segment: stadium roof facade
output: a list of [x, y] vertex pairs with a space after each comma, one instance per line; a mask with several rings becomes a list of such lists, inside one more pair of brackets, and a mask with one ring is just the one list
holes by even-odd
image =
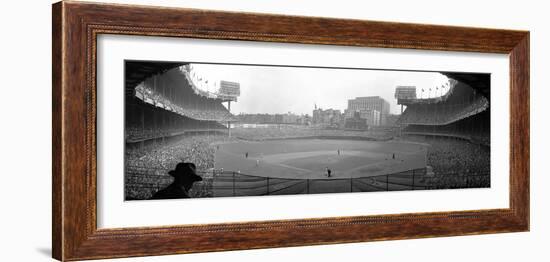
[[174, 62], [167, 62], [145, 61], [125, 61], [125, 95], [133, 95], [134, 89], [138, 84], [142, 82], [149, 77], [153, 75], [165, 72], [171, 69], [185, 64], [186, 63]]
[[485, 96], [490, 101], [490, 74], [480, 73], [448, 73], [442, 72], [442, 74], [448, 77], [468, 85]]

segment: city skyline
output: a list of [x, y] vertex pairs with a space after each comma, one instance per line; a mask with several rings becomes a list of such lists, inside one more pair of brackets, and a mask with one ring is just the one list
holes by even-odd
[[417, 72], [386, 70], [347, 69], [296, 67], [235, 65], [204, 64], [192, 64], [193, 71], [205, 80], [199, 87], [206, 91], [216, 92], [220, 80], [232, 81], [240, 83], [241, 94], [237, 101], [231, 103], [231, 113], [236, 114], [244, 113], [249, 114], [284, 114], [289, 112], [299, 115], [311, 114], [315, 107], [324, 109], [347, 110], [348, 101], [358, 97], [379, 96], [390, 103], [390, 114], [400, 114], [400, 109], [394, 96], [395, 88], [401, 85], [417, 86], [417, 94], [421, 95], [420, 89], [428, 90], [432, 87], [434, 92], [429, 96], [426, 91], [422, 97], [433, 97], [440, 94], [435, 94], [435, 87], [443, 85], [448, 80], [446, 76], [435, 72]]

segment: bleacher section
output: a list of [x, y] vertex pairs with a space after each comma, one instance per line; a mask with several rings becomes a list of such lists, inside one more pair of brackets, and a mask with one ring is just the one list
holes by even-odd
[[448, 92], [452, 93], [444, 99], [437, 100], [436, 102], [428, 103], [419, 99], [416, 101], [411, 101], [407, 106], [407, 108], [398, 121], [399, 124], [430, 125], [445, 125], [464, 119], [482, 112], [489, 108], [489, 100], [482, 95], [476, 92], [470, 87], [462, 83], [459, 83]]
[[[125, 181], [126, 199], [146, 199], [159, 189], [164, 187], [173, 181], [172, 177], [168, 175], [168, 171], [172, 170], [179, 162], [189, 162], [194, 163], [205, 180], [201, 183], [197, 183], [196, 187], [205, 186], [212, 181], [203, 172], [210, 170], [214, 167], [214, 153], [215, 147], [211, 146], [213, 142], [222, 142], [229, 138], [225, 135], [221, 134], [200, 132], [196, 133], [189, 132], [176, 137], [170, 137], [166, 139], [164, 143], [151, 143], [143, 147], [127, 147], [125, 151]], [[196, 194], [208, 194], [208, 190], [198, 190]], [[192, 195], [197, 198], [200, 195]]]
[[403, 129], [402, 134], [408, 135], [412, 135], [416, 134], [421, 135], [444, 136], [455, 137], [470, 141], [471, 142], [479, 144], [489, 145], [490, 141], [490, 114], [488, 110], [487, 110], [467, 118], [465, 118], [447, 125], [408, 125]]
[[209, 131], [221, 131], [226, 130], [225, 126], [216, 121], [201, 121], [178, 114], [144, 102], [139, 100], [126, 104], [126, 113], [125, 142], [131, 143], [172, 136], [180, 135], [186, 132]]
[[426, 99], [412, 99], [404, 103], [407, 107], [397, 122], [402, 128], [402, 135], [412, 134], [436, 136], [456, 137], [480, 144], [489, 145], [490, 139], [490, 120], [489, 99], [480, 92], [465, 83], [453, 80], [448, 93], [441, 97]]
[[225, 101], [217, 97], [212, 93], [202, 91], [195, 87], [189, 76], [185, 66], [172, 69], [163, 74], [150, 77], [138, 85], [135, 90], [135, 96], [144, 102], [174, 113], [197, 120], [226, 122], [235, 120], [233, 116], [221, 103]]
[[234, 121], [234, 117], [222, 104], [225, 100], [212, 93], [203, 92], [194, 85], [190, 78], [187, 66], [178, 65], [170, 69], [166, 69], [158, 74], [148, 76], [135, 86], [132, 91], [126, 93], [125, 134], [126, 143], [132, 143], [178, 135], [188, 132], [227, 130], [226, 123]]

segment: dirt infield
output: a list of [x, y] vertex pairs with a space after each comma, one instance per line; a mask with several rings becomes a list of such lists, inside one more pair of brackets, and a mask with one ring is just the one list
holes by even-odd
[[215, 170], [233, 171], [252, 176], [301, 179], [327, 179], [327, 166], [331, 171], [331, 178], [351, 178], [373, 176], [396, 173], [426, 167], [426, 159], [427, 145], [422, 144], [390, 141], [385, 142], [377, 141], [363, 141], [340, 139], [290, 139], [286, 140], [273, 140], [257, 142], [241, 141], [217, 145], [215, 156]]

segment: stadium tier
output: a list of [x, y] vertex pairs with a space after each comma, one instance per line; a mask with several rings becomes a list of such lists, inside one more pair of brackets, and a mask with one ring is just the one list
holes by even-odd
[[416, 99], [400, 100], [399, 103], [407, 107], [397, 122], [401, 127], [402, 139], [430, 144], [427, 164], [433, 169], [434, 176], [428, 179], [435, 183], [435, 188], [457, 188], [473, 186], [482, 187], [490, 187], [490, 79], [488, 75], [477, 74], [446, 73], [451, 80], [449, 91], [440, 97], [425, 99]]
[[422, 99], [412, 99], [399, 101], [401, 104], [406, 105], [406, 109], [396, 123], [402, 126], [402, 134], [422, 134], [436, 136], [447, 136], [460, 138], [488, 144], [490, 135], [490, 119], [489, 100], [486, 96], [488, 91], [484, 89], [481, 91], [472, 87], [463, 81], [452, 80], [449, 90], [445, 95], [436, 98]]
[[[468, 85], [467, 76], [453, 81], [449, 92], [441, 97], [430, 99], [413, 99], [403, 102], [407, 107], [397, 122], [403, 128], [381, 127], [368, 130], [321, 129], [306, 125], [264, 124], [249, 128], [242, 124], [232, 122], [238, 119], [221, 103], [237, 101], [235, 97], [209, 92], [197, 86], [197, 76], [191, 73], [189, 65], [170, 63], [128, 62], [126, 67], [125, 136], [125, 200], [149, 199], [154, 193], [170, 184], [174, 179], [167, 173], [181, 162], [193, 162], [204, 181], [195, 183], [189, 195], [193, 197], [239, 196], [382, 191], [480, 187], [490, 187], [489, 167], [490, 151], [488, 145], [490, 116], [487, 90], [475, 90]], [[328, 164], [336, 174], [331, 178], [323, 177]], [[402, 139], [392, 139], [400, 133], [412, 135]], [[231, 126], [231, 136], [227, 135]], [[471, 143], [475, 139], [480, 143]]]
[[[129, 82], [137, 85], [128, 91], [130, 83], [126, 83], [126, 112], [125, 142], [131, 143], [171, 136], [179, 135], [187, 131], [196, 132], [202, 130], [206, 131], [227, 129], [225, 124], [234, 121], [234, 117], [221, 103], [227, 101], [225, 97], [219, 97], [212, 93], [202, 91], [195, 86], [189, 77], [188, 65], [172, 64], [173, 68], [162, 67], [163, 72], [141, 61], [141, 67], [131, 66], [127, 67], [138, 72], [133, 74], [127, 72], [127, 76], [135, 76]], [[142, 82], [136, 83], [141, 78]], [[146, 77], [146, 73], [152, 74]]]
[[452, 85], [447, 94], [441, 97], [428, 99], [413, 99], [406, 101], [401, 101], [407, 108], [397, 122], [403, 124], [430, 125], [446, 125], [482, 112], [489, 108], [489, 100], [474, 90], [474, 89], [463, 83], [458, 82], [454, 85]]
[[168, 71], [161, 75], [154, 76], [147, 79], [136, 87], [135, 92], [135, 96], [144, 102], [155, 106], [195, 120], [228, 122], [226, 121], [234, 121], [233, 116], [221, 103], [226, 101], [209, 92], [203, 91], [198, 89], [189, 78], [189, 74], [185, 69], [185, 65]]

